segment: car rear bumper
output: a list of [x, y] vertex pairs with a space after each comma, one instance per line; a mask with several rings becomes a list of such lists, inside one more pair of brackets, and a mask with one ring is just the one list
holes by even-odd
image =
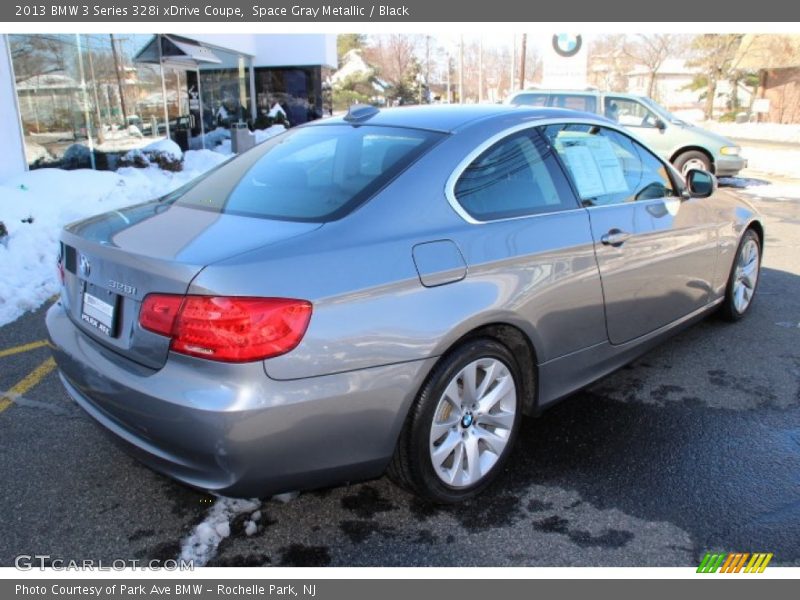
[[728, 177], [735, 176], [743, 169], [747, 167], [747, 160], [739, 156], [718, 156], [715, 161], [715, 175], [718, 177]]
[[380, 476], [388, 463], [412, 398], [435, 359], [424, 360], [293, 381], [275, 381], [266, 376], [261, 362], [235, 365], [217, 363], [174, 354], [160, 370], [146, 369], [108, 350], [79, 331], [57, 302], [47, 313], [47, 326], [62, 381], [70, 396], [134, 455], [148, 466], [192, 486], [231, 496], [265, 496], [286, 491], [307, 489]]

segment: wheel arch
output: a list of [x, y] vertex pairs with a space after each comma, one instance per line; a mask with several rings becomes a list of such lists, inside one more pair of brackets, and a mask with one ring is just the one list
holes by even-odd
[[758, 219], [754, 219], [749, 222], [745, 230], [752, 229], [758, 235], [761, 254], [761, 258], [763, 261], [763, 254], [765, 242], [763, 225]]
[[708, 157], [713, 171], [716, 171], [716, 165], [713, 154], [708, 149], [701, 146], [693, 145], [683, 146], [674, 151], [670, 156], [669, 162], [674, 165], [674, 163], [678, 156], [684, 153], [694, 151], [699, 152]]
[[477, 326], [465, 333], [449, 344], [447, 348], [440, 356], [435, 365], [431, 369], [432, 373], [441, 361], [463, 344], [477, 338], [490, 338], [506, 346], [516, 359], [522, 379], [522, 412], [526, 415], [533, 415], [537, 413], [538, 405], [538, 362], [536, 350], [532, 338], [519, 327], [508, 322], [496, 321]]

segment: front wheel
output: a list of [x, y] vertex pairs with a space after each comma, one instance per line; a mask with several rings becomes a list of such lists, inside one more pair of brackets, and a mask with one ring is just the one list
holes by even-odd
[[711, 172], [711, 161], [707, 155], [699, 151], [686, 151], [677, 156], [674, 162], [675, 167], [685, 178], [687, 175], [689, 170], [694, 169], [705, 170], [703, 171]]
[[494, 340], [481, 338], [469, 341], [444, 358], [434, 370], [421, 390], [411, 410], [389, 469], [389, 475], [397, 483], [432, 501], [440, 503], [455, 503], [475, 496], [485, 489], [501, 471], [515, 439], [520, 419], [521, 392], [519, 368], [513, 356], [507, 348]]
[[736, 321], [744, 317], [751, 305], [756, 291], [760, 276], [761, 254], [761, 248], [759, 238], [755, 231], [748, 229], [742, 237], [737, 252], [729, 277], [725, 298], [721, 310], [722, 317], [730, 321]]

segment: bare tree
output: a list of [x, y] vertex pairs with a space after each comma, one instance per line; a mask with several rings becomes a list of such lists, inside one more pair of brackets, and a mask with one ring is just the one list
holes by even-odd
[[627, 38], [625, 34], [609, 34], [600, 36], [592, 41], [588, 49], [589, 82], [600, 89], [608, 91], [623, 92], [627, 91], [628, 85], [627, 75], [633, 67], [634, 59], [625, 51]]
[[415, 55], [417, 44], [416, 36], [405, 34], [391, 34], [375, 36], [372, 44], [365, 51], [365, 57], [369, 63], [375, 66], [380, 77], [392, 84], [397, 84], [405, 77], [416, 61]]
[[63, 71], [67, 68], [64, 49], [64, 41], [57, 36], [41, 35], [10, 35], [9, 40], [9, 50], [14, 66], [15, 82], [19, 83], [32, 77]]
[[705, 84], [706, 92], [704, 112], [706, 120], [713, 118], [714, 101], [718, 84], [721, 81], [733, 79], [732, 85], [737, 86], [738, 82], [734, 76], [735, 67], [734, 60], [742, 40], [743, 34], [703, 34], [695, 37], [691, 43], [693, 57], [688, 64], [703, 69], [703, 76], [695, 79], [696, 87]]
[[625, 52], [628, 56], [647, 70], [648, 78], [648, 96], [655, 97], [656, 78], [665, 60], [671, 56], [684, 54], [686, 41], [685, 36], [678, 34], [638, 34], [633, 40], [629, 40], [625, 45]]

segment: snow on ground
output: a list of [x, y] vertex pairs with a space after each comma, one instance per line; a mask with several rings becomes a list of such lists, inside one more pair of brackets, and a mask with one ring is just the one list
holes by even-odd
[[[186, 152], [183, 171], [175, 173], [164, 171], [154, 166], [145, 169], [123, 168], [115, 172], [84, 169], [69, 171], [57, 169], [40, 169], [27, 172], [0, 182], [0, 220], [6, 225], [9, 235], [5, 243], [0, 245], [0, 325], [13, 321], [26, 311], [33, 310], [59, 291], [55, 261], [58, 253], [58, 238], [61, 228], [67, 223], [96, 214], [156, 198], [188, 182], [229, 157], [219, 153], [206, 150]], [[32, 218], [32, 223], [22, 222]]]
[[268, 128], [263, 130], [257, 130], [254, 132], [256, 144], [259, 144], [268, 139], [286, 131], [286, 128], [282, 125], [273, 125]]
[[743, 177], [736, 177], [734, 178], [720, 178], [720, 185], [735, 188], [739, 191], [754, 199], [766, 199], [782, 201], [800, 201], [800, 183], [772, 183], [763, 179]]
[[737, 177], [720, 179], [720, 185], [736, 188], [739, 192], [756, 199], [768, 199], [786, 201], [793, 200], [800, 201], [800, 145], [795, 149], [780, 147], [749, 146], [745, 144], [742, 149], [742, 154], [748, 161], [748, 168]]
[[183, 157], [183, 152], [178, 144], [172, 140], [163, 138], [145, 146], [142, 150], [142, 152], [147, 152], [163, 154], [169, 156], [175, 160], [179, 160]]
[[194, 150], [202, 149], [204, 147], [207, 149], [213, 149], [220, 144], [227, 140], [229, 141], [231, 137], [230, 130], [220, 127], [219, 127], [207, 132], [203, 135], [195, 136], [190, 139], [190, 148]]
[[714, 121], [702, 121], [698, 125], [727, 137], [739, 140], [747, 140], [767, 142], [789, 143], [800, 144], [800, 124], [753, 123], [722, 123]]
[[261, 503], [258, 499], [237, 499], [225, 497], [219, 497], [209, 511], [205, 519], [195, 527], [191, 534], [183, 542], [179, 559], [194, 562], [194, 566], [204, 566], [215, 554], [217, 548], [222, 540], [230, 536], [230, 526], [233, 519], [242, 514], [251, 513], [250, 517], [245, 525], [245, 531], [248, 536], [253, 535], [257, 530], [257, 523], [260, 519], [261, 515], [260, 509]]
[[[0, 181], [0, 220], [8, 229], [8, 236], [0, 245], [0, 326], [12, 321], [27, 311], [35, 309], [59, 291], [56, 267], [60, 229], [66, 224], [89, 216], [157, 198], [182, 185], [231, 157], [230, 142], [220, 134], [215, 134], [225, 141], [215, 150], [194, 150], [184, 153], [183, 171], [170, 173], [152, 165], [143, 169], [128, 167], [115, 171], [37, 169]], [[181, 150], [174, 142], [164, 139], [150, 145], [145, 149], [165, 151], [180, 157]], [[254, 132], [258, 143], [285, 131], [282, 125]]]
[[748, 170], [751, 170], [783, 177], [800, 179], [800, 144], [796, 149], [772, 147], [771, 148], [750, 146], [743, 144], [741, 155], [748, 160]]

